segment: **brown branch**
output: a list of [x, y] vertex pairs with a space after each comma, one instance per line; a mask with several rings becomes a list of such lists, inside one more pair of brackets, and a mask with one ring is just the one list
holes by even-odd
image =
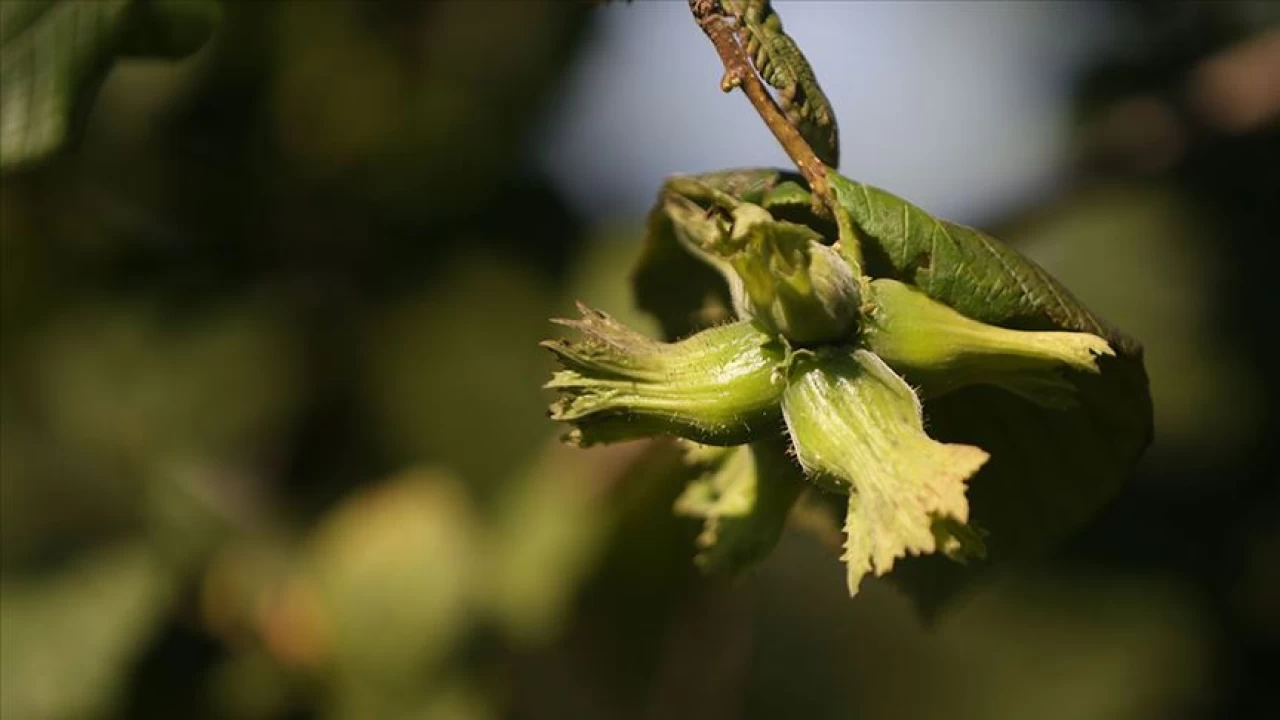
[[831, 200], [830, 190], [826, 179], [826, 166], [821, 162], [793, 124], [786, 118], [761, 80], [739, 42], [718, 0], [687, 0], [694, 18], [715, 47], [726, 70], [720, 86], [726, 93], [737, 87], [742, 89], [759, 115], [809, 184], [812, 191], [826, 202]]

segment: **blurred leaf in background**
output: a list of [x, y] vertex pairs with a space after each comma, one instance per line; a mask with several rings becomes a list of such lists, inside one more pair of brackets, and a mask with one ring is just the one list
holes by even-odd
[[[1207, 452], [1228, 452], [1250, 442], [1249, 429], [1256, 426], [1258, 409], [1248, 389], [1255, 382], [1214, 321], [1208, 299], [1223, 294], [1223, 262], [1200, 241], [1215, 232], [1199, 210], [1169, 187], [1156, 184], [1112, 183], [1073, 194], [1011, 229], [1021, 247], [1079, 292], [1115, 309], [1115, 320], [1143, 339], [1156, 410], [1156, 453], [1162, 447], [1196, 447]], [[1095, 260], [1103, 255], [1109, 259], [1104, 265]]]
[[0, 582], [0, 686], [0, 716], [30, 720], [106, 717], [119, 707], [130, 670], [158, 629], [162, 614], [171, 604], [172, 590], [158, 569], [148, 547], [138, 543], [122, 543], [81, 556], [73, 565], [56, 572]]
[[296, 661], [331, 673], [336, 717], [394, 717], [403, 714], [426, 692], [422, 686], [441, 674], [440, 666], [466, 630], [478, 571], [475, 523], [463, 487], [449, 476], [425, 470], [411, 470], [348, 500], [317, 528], [304, 550], [300, 572], [283, 589], [285, 604], [278, 616], [282, 623], [315, 623], [287, 630], [267, 629], [272, 634], [288, 632], [303, 646], [293, 649]]
[[756, 646], [745, 683], [750, 711], [743, 716], [764, 718], [795, 714], [808, 717], [925, 718], [1021, 717], [1122, 719], [1161, 718], [1200, 707], [1210, 687], [1212, 642], [1204, 614], [1185, 587], [1157, 576], [1125, 577], [1041, 571], [1002, 575], [954, 606], [928, 628], [918, 624], [911, 600], [884, 583], [868, 583], [864, 601], [852, 606], [844, 598], [835, 560], [803, 536], [788, 536], [752, 588], [757, 600], [752, 622]]
[[545, 279], [522, 264], [500, 255], [474, 252], [444, 260], [439, 280], [414, 295], [398, 300], [367, 320], [365, 347], [381, 349], [367, 357], [365, 374], [369, 401], [369, 427], [375, 429], [387, 456], [398, 461], [427, 457], [449, 465], [476, 482], [499, 481], [515, 462], [532, 457], [538, 438], [555, 430], [545, 423], [540, 371], [550, 365], [537, 344], [542, 324], [553, 307], [554, 290]]
[[0, 6], [0, 109], [0, 171], [36, 162], [57, 151], [82, 124], [98, 86], [117, 54], [181, 56], [200, 48], [216, 27], [219, 5], [211, 0], [11, 0]]

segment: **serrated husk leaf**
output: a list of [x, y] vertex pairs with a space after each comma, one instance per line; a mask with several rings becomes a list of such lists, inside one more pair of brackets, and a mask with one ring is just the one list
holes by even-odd
[[[720, 276], [729, 299], [728, 307], [738, 318], [757, 320], [764, 328], [800, 346], [839, 341], [851, 337], [858, 323], [862, 286], [853, 271], [836, 250], [826, 245], [821, 234], [809, 226], [775, 218], [762, 206], [739, 199], [710, 184], [691, 178], [671, 178], [651, 218], [650, 249], [675, 244]], [[715, 297], [715, 293], [704, 289], [703, 295]], [[670, 286], [670, 280], [662, 279], [664, 289]]]
[[744, 203], [733, 211], [734, 223], [727, 243], [713, 249], [726, 259], [740, 279], [745, 298], [741, 303], [750, 315], [768, 329], [801, 346], [842, 340], [851, 337], [858, 321], [861, 302], [859, 283], [851, 268], [836, 251], [822, 243], [822, 236], [804, 225], [776, 220], [760, 206]]
[[815, 480], [850, 493], [845, 529], [846, 539], [844, 558], [847, 565], [849, 590], [853, 595], [867, 572], [884, 575], [901, 556], [955, 550], [961, 539], [949, 523], [968, 523], [969, 513], [965, 483], [988, 460], [988, 453], [977, 446], [941, 443], [930, 438], [924, 430], [921, 406], [912, 389], [875, 355], [863, 349], [850, 354], [822, 353], [799, 369], [783, 396], [783, 412], [799, 461]]
[[[734, 274], [709, 261], [709, 255], [698, 251], [687, 241], [691, 226], [709, 221], [705, 207], [693, 202], [684, 191], [675, 191], [672, 186], [690, 178], [675, 177], [666, 182], [648, 216], [643, 250], [631, 277], [637, 307], [658, 319], [664, 339], [671, 340], [688, 335], [697, 330], [732, 319], [733, 303], [728, 283]], [[755, 170], [731, 170], [696, 176], [696, 183], [745, 202], [762, 203], [777, 183], [778, 172], [765, 173]], [[808, 193], [793, 183], [786, 199], [789, 208], [800, 196], [807, 209]]]
[[565, 369], [556, 373], [546, 387], [562, 394], [550, 410], [552, 419], [573, 424], [567, 440], [582, 445], [667, 434], [713, 445], [731, 445], [751, 441], [762, 429], [775, 427], [781, 385], [775, 371], [785, 352], [751, 324], [742, 322], [712, 328], [675, 343], [658, 342], [621, 325], [604, 313], [581, 306], [582, 319], [558, 321], [579, 331], [584, 337], [580, 341], [552, 340], [541, 344], [553, 352]]
[[701, 474], [691, 481], [674, 505], [675, 514], [703, 519], [703, 530], [697, 539], [699, 551], [694, 560], [703, 571], [711, 573], [736, 573], [756, 565], [766, 557], [777, 544], [792, 507], [806, 484], [797, 466], [787, 456], [787, 444], [780, 438], [763, 438], [750, 444], [728, 448], [693, 446], [686, 457], [688, 462], [702, 468]]
[[[738, 517], [748, 514], [755, 505], [756, 491], [753, 463], [747, 446], [718, 447], [689, 443], [685, 458], [686, 463], [698, 469], [700, 474], [690, 482], [675, 502], [673, 509], [677, 515], [714, 520], [723, 517]], [[714, 542], [715, 527], [709, 527], [708, 531], [712, 536], [708, 542]]]

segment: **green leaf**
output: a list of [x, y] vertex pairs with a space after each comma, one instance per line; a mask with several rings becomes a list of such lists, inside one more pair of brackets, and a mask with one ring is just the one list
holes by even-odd
[[42, 158], [60, 147], [67, 136], [80, 91], [94, 75], [101, 75], [100, 68], [113, 52], [130, 0], [102, 0], [98, 2], [61, 2], [45, 0], [28, 2], [5, 2], [0, 6], [0, 168], [6, 169]]
[[819, 85], [814, 71], [796, 42], [783, 29], [781, 18], [767, 0], [727, 0], [722, 4], [737, 20], [740, 37], [760, 76], [777, 91], [777, 101], [786, 115], [822, 162], [833, 168], [838, 165], [839, 151], [838, 129], [834, 112], [825, 94]]
[[1035, 551], [1086, 520], [1125, 483], [1152, 436], [1152, 407], [1140, 344], [1090, 311], [1044, 269], [999, 241], [975, 229], [937, 219], [899, 197], [831, 173], [829, 177], [834, 192], [862, 234], [868, 272], [906, 282], [970, 318], [1011, 329], [1086, 332], [1106, 338], [1118, 355], [1098, 358], [1099, 374], [1072, 374], [1080, 404], [1070, 409], [1049, 409], [988, 385], [967, 387], [929, 402], [925, 407], [932, 435], [943, 441], [978, 445], [991, 453], [992, 459], [972, 482], [970, 497], [975, 520], [989, 532], [993, 554], [1020, 556]]
[[869, 273], [874, 277], [890, 277], [914, 286], [966, 316], [990, 324], [1021, 330], [1065, 330], [1091, 333], [1104, 337], [1123, 355], [1141, 356], [1141, 345], [1095, 315], [1041, 267], [1008, 246], [975, 229], [936, 218], [893, 194], [831, 173], [829, 179], [837, 200], [850, 214], [858, 230], [871, 242], [865, 244]]
[[0, 169], [5, 171], [43, 159], [61, 147], [86, 114], [84, 103], [94, 92], [118, 53], [177, 55], [199, 48], [212, 29], [218, 6], [208, 2], [178, 2], [174, 0], [7, 0], [0, 4]]

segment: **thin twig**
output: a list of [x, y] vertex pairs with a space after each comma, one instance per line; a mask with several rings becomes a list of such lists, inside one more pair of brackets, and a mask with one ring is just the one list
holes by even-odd
[[816, 200], [815, 209], [823, 209], [834, 218], [838, 226], [840, 251], [858, 275], [862, 273], [861, 241], [846, 210], [841, 206], [832, 193], [826, 175], [827, 169], [798, 130], [783, 113], [763, 83], [739, 41], [718, 0], [688, 0], [693, 17], [715, 47], [726, 70], [720, 86], [726, 93], [737, 87], [742, 89], [757, 112], [806, 180]]
[[759, 115], [809, 184], [812, 191], [829, 204], [831, 199], [829, 187], [826, 178], [826, 166], [821, 162], [793, 124], [784, 115], [760, 79], [741, 46], [718, 0], [688, 0], [691, 11], [696, 21], [714, 45], [726, 70], [720, 86], [727, 92], [738, 86], [742, 89]]

